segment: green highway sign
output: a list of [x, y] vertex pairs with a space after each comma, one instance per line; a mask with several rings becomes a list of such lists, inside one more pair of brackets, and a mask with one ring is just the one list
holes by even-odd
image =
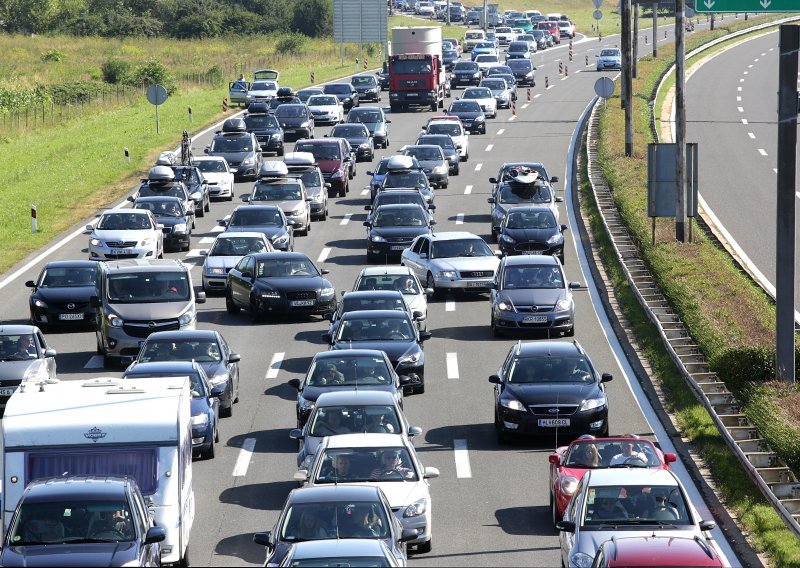
[[695, 10], [699, 13], [711, 13], [730, 12], [734, 13], [795, 12], [800, 12], [800, 0], [695, 0]]

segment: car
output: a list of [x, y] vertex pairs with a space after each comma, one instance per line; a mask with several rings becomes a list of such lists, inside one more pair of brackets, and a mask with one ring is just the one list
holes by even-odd
[[511, 101], [517, 101], [517, 83], [516, 79], [512, 73], [508, 73], [492, 72], [492, 70], [497, 68], [490, 68], [488, 73], [486, 79], [500, 79], [504, 80], [509, 91]]
[[533, 29], [533, 25], [530, 19], [522, 15], [522, 17], [518, 17], [510, 19], [506, 22], [508, 26], [522, 30], [517, 33], [523, 33], [531, 31]]
[[402, 293], [397, 290], [368, 290], [370, 291], [348, 292], [342, 291], [342, 298], [338, 305], [337, 309], [330, 317], [331, 323], [329, 327], [329, 334], [334, 335], [344, 313], [355, 311], [382, 310], [396, 310], [407, 311], [416, 322], [416, 317], [422, 314], [412, 314], [404, 301]]
[[511, 59], [506, 61], [506, 65], [511, 69], [514, 76], [517, 81], [518, 86], [524, 86], [535, 87], [535, 67], [529, 59]]
[[456, 62], [452, 69], [451, 80], [450, 80], [452, 88], [465, 85], [478, 85], [482, 78], [482, 73], [478, 64], [473, 61], [460, 60]]
[[471, 233], [454, 231], [455, 232], [437, 232], [431, 235], [422, 235], [416, 238], [410, 247], [402, 252], [401, 264], [411, 269], [426, 288], [432, 289], [434, 296], [441, 297], [446, 290], [476, 292], [485, 292], [492, 288], [496, 271], [500, 262], [496, 255], [480, 237]]
[[429, 119], [422, 131], [422, 133], [430, 135], [449, 135], [452, 139], [455, 145], [461, 161], [467, 161], [469, 157], [469, 132], [465, 130], [463, 123], [457, 117], [449, 116], [434, 116]]
[[389, 75], [388, 62], [384, 61], [380, 70], [375, 73], [376, 78], [380, 85], [382, 91], [388, 90], [390, 86], [390, 80]]
[[349, 83], [329, 83], [323, 86], [324, 94], [334, 95], [339, 99], [343, 106], [345, 112], [349, 112], [351, 108], [360, 106], [360, 95], [353, 85]]
[[311, 96], [320, 95], [324, 94], [323, 89], [318, 87], [311, 87], [309, 88], [301, 89], [296, 92], [296, 95], [303, 103], [308, 104], [308, 100]]
[[148, 378], [190, 377], [192, 398], [190, 402], [192, 430], [192, 452], [204, 459], [213, 459], [215, 455], [215, 444], [219, 442], [219, 432], [220, 398], [224, 391], [224, 385], [211, 386], [207, 375], [200, 363], [194, 360], [185, 361], [170, 360], [154, 362], [140, 362], [134, 361], [125, 371], [122, 376], [122, 382]]
[[[309, 467], [298, 471], [294, 477], [297, 482], [305, 482], [307, 486], [346, 485], [365, 483], [379, 487], [386, 496], [394, 514], [405, 530], [416, 531], [416, 538], [406, 541], [408, 545], [416, 546], [417, 552], [426, 553], [432, 550], [432, 502], [429, 485], [429, 480], [440, 476], [437, 468], [423, 466], [410, 440], [401, 434], [377, 433], [354, 433], [327, 437], [322, 440]], [[349, 466], [341, 466], [344, 460], [348, 462]]]
[[550, 255], [558, 257], [562, 265], [564, 264], [564, 239], [563, 234], [568, 228], [565, 224], [559, 225], [550, 207], [532, 206], [516, 206], [507, 210], [500, 226], [491, 228], [498, 234], [499, 249], [505, 255], [528, 254]]
[[330, 188], [330, 184], [325, 182], [321, 170], [316, 164], [313, 154], [305, 152], [292, 152], [283, 157], [287, 167], [289, 177], [301, 180], [306, 190], [306, 194], [310, 199], [310, 211], [312, 219], [326, 220], [328, 213], [328, 195]]
[[292, 544], [280, 566], [359, 566], [363, 565], [392, 567], [397, 566], [407, 566], [407, 563], [400, 561], [393, 556], [390, 549], [382, 541], [362, 538], [347, 539], [303, 541]]
[[343, 122], [345, 113], [344, 108], [341, 102], [335, 95], [322, 94], [313, 95], [307, 100], [307, 104], [314, 118], [315, 124], [321, 124], [325, 123], [332, 124], [337, 124]]
[[525, 41], [514, 41], [509, 46], [506, 52], [506, 61], [514, 59], [531, 59], [531, 48], [529, 42]]
[[35, 280], [29, 280], [24, 284], [32, 290], [29, 300], [30, 323], [42, 329], [60, 326], [82, 324], [92, 326], [96, 325], [96, 311], [89, 301], [95, 293], [97, 262], [89, 260], [53, 261], [46, 263]]
[[382, 108], [369, 106], [353, 109], [348, 113], [347, 120], [348, 123], [362, 123], [368, 128], [369, 132], [373, 139], [375, 147], [382, 148], [387, 148], [389, 145], [389, 126], [391, 120], [387, 118]]
[[478, 65], [481, 72], [482, 76], [485, 76], [491, 66], [499, 64], [500, 60], [499, 55], [493, 54], [479, 54], [475, 56], [474, 62]]
[[315, 120], [308, 106], [302, 103], [287, 103], [279, 106], [275, 111], [273, 115], [278, 121], [284, 133], [284, 140], [298, 139], [303, 138], [314, 138], [315, 131], [314, 128]]
[[[403, 565], [407, 563], [405, 542], [416, 538], [416, 531], [404, 530], [394, 514], [384, 493], [376, 485], [329, 485], [327, 486], [303, 487], [294, 489], [289, 493], [272, 531], [253, 534], [254, 543], [266, 546], [267, 551], [266, 566], [276, 566], [281, 564], [294, 543], [309, 544], [316, 541], [352, 543], [363, 537], [382, 542], [391, 553], [396, 563]], [[311, 531], [302, 529], [301, 519], [316, 519]], [[358, 526], [355, 521], [363, 521], [366, 517], [372, 519], [370, 525]], [[314, 561], [310, 565], [319, 565]]]
[[488, 77], [481, 82], [480, 87], [488, 88], [494, 97], [496, 102], [497, 108], [511, 108], [511, 104], [513, 99], [512, 94], [505, 80], [500, 78]]
[[267, 102], [277, 95], [278, 87], [278, 83], [275, 81], [269, 81], [259, 80], [251, 83], [246, 93], [245, 99], [246, 103], [261, 102]]
[[263, 232], [228, 232], [218, 233], [209, 249], [201, 249], [200, 254], [204, 259], [202, 267], [202, 282], [203, 290], [207, 293], [224, 291], [228, 271], [239, 262], [242, 257], [248, 254], [258, 252], [266, 252], [275, 250], [271, 242]]
[[495, 33], [500, 45], [508, 45], [512, 42], [516, 40], [516, 35], [509, 26], [502, 26], [495, 29]]
[[38, 327], [31, 325], [17, 325], [1, 324], [0, 329], [0, 410], [4, 409], [8, 400], [23, 382], [44, 383], [57, 380], [56, 350], [50, 348], [42, 332]]
[[366, 221], [373, 220], [374, 213], [380, 205], [393, 204], [417, 204], [431, 212], [435, 211], [436, 206], [427, 203], [424, 197], [420, 192], [415, 190], [402, 189], [379, 191], [378, 187], [374, 198], [372, 204], [364, 206], [364, 210], [369, 211]]
[[406, 189], [419, 192], [424, 198], [429, 207], [434, 203], [435, 195], [434, 190], [422, 168], [413, 156], [392, 156], [387, 165], [387, 171], [378, 191], [384, 191], [388, 189]]
[[139, 209], [113, 209], [102, 212], [96, 225], [86, 225], [86, 230], [90, 232], [88, 247], [89, 259], [98, 261], [136, 258], [162, 258], [164, 247], [163, 226], [158, 224], [154, 215], [149, 210]]
[[451, 5], [449, 9], [449, 22], [463, 22], [466, 15], [466, 11], [463, 6], [459, 5]]
[[194, 207], [195, 199], [202, 199], [199, 195], [191, 196], [187, 186], [180, 178], [176, 178], [174, 170], [170, 167], [162, 165], [157, 165], [149, 170], [147, 178], [141, 179], [142, 182], [136, 192], [126, 199], [133, 204], [138, 198], [147, 197], [176, 197], [180, 199], [184, 210], [192, 217], [192, 228], [194, 228], [195, 206]]
[[541, 29], [542, 33], [544, 34], [545, 40], [547, 47], [553, 47], [556, 43], [555, 39], [548, 29]]
[[186, 185], [189, 195], [193, 202], [194, 210], [195, 217], [203, 217], [205, 213], [210, 210], [210, 199], [209, 186], [199, 168], [193, 165], [174, 165], [170, 166], [175, 174], [175, 179], [181, 181]]
[[550, 469], [549, 482], [550, 504], [553, 525], [557, 524], [563, 517], [566, 508], [574, 493], [578, 483], [585, 473], [591, 469], [614, 467], [623, 468], [640, 467], [668, 469], [670, 463], [674, 463], [678, 457], [673, 453], [663, 453], [656, 444], [644, 438], [628, 435], [606, 438], [596, 438], [590, 435], [584, 435], [565, 446], [558, 447], [549, 457]]
[[541, 163], [522, 162], [502, 164], [498, 177], [490, 177], [489, 180], [493, 185], [491, 197], [487, 198], [490, 208], [492, 235], [496, 241], [499, 237], [499, 229], [510, 207], [525, 205], [550, 207], [557, 222], [559, 217], [558, 203], [563, 202], [563, 197], [555, 195], [554, 191], [550, 183], [558, 183], [558, 178], [554, 176], [548, 179], [545, 167]]
[[412, 156], [416, 159], [432, 186], [439, 188], [447, 188], [449, 184], [449, 177], [450, 163], [445, 156], [443, 149], [438, 145], [432, 144], [427, 145], [411, 145], [405, 146], [400, 150], [404, 156]]
[[423, 0], [419, 0], [416, 4], [415, 9], [416, 14], [421, 16], [434, 17], [434, 7], [432, 2], [427, 1]]
[[535, 29], [530, 32], [533, 36], [536, 43], [537, 50], [543, 50], [549, 47], [547, 38], [544, 31], [539, 29]]
[[459, 119], [465, 129], [470, 132], [486, 134], [485, 114], [480, 104], [477, 100], [471, 99], [465, 100], [459, 99], [452, 102], [447, 112], [447, 115]]
[[599, 546], [591, 568], [598, 568], [646, 566], [650, 567], [659, 566], [689, 566], [698, 567], [702, 566], [717, 567], [726, 566], [719, 553], [711, 543], [698, 537], [652, 536], [613, 536]]
[[497, 373], [489, 376], [489, 382], [494, 385], [494, 423], [499, 443], [504, 443], [512, 435], [575, 437], [585, 434], [592, 434], [601, 437], [608, 437], [608, 402], [604, 384], [612, 380], [612, 374], [598, 372], [588, 355], [578, 342], [548, 341], [518, 343], [512, 347]]
[[134, 478], [126, 476], [66, 476], [36, 479], [29, 483], [15, 509], [5, 536], [0, 561], [3, 566], [27, 566], [38, 563], [54, 566], [70, 565], [79, 557], [83, 558], [81, 564], [105, 566], [161, 566], [161, 544], [166, 538], [165, 528], [156, 525], [148, 512], [148, 506]]
[[241, 118], [234, 118], [225, 120], [221, 131], [216, 132], [211, 143], [204, 148], [205, 153], [211, 156], [220, 156], [226, 159], [235, 179], [248, 179], [255, 180], [262, 161], [262, 149], [255, 134], [249, 131], [245, 120]]
[[351, 83], [355, 88], [359, 95], [359, 101], [362, 102], [366, 101], [381, 102], [381, 89], [376, 77], [371, 74], [363, 74], [351, 77]]
[[429, 214], [427, 208], [416, 205], [395, 204], [397, 205], [381, 205], [375, 209], [370, 220], [363, 222], [367, 229], [367, 262], [374, 262], [382, 257], [388, 261], [388, 257], [397, 256], [410, 245], [414, 238], [421, 234], [429, 234], [436, 222]]
[[713, 541], [709, 531], [716, 527], [715, 521], [703, 520], [693, 506], [677, 476], [670, 470], [641, 468], [625, 470], [611, 469], [590, 470], [582, 478], [562, 520], [557, 524], [562, 562], [566, 566], [590, 566], [600, 545], [614, 536], [634, 537], [638, 536], [696, 538], [711, 545]]
[[[425, 359], [421, 344], [431, 338], [432, 334], [428, 331], [420, 332], [408, 312], [393, 310], [373, 310], [371, 311], [356, 311], [343, 314], [335, 334], [325, 333], [322, 337], [330, 346], [331, 351], [352, 349], [354, 345], [359, 349], [380, 350], [385, 352], [398, 375], [408, 377], [407, 381], [400, 382], [412, 393], [423, 393], [425, 389], [424, 376]], [[383, 376], [382, 381], [389, 381], [390, 377]]]
[[427, 298], [433, 294], [433, 289], [423, 288], [415, 274], [409, 268], [402, 266], [382, 266], [380, 267], [367, 267], [362, 269], [355, 281], [352, 291], [387, 290], [400, 290], [409, 310], [416, 321], [420, 331], [425, 331], [427, 327]]
[[465, 52], [471, 52], [474, 46], [480, 42], [486, 41], [486, 35], [484, 31], [480, 30], [469, 30], [465, 32], [463, 44], [463, 48]]
[[[467, 12], [465, 19], [465, 25], [469, 26], [472, 25], [479, 25], [481, 18], [481, 12], [477, 10], [471, 10]], [[465, 50], [467, 50], [466, 45], [465, 46]]]
[[252, 133], [256, 138], [260, 146], [261, 153], [273, 153], [281, 157], [284, 153], [284, 132], [276, 118], [268, 112], [268, 105], [265, 103], [253, 103], [248, 106], [248, 111], [242, 117], [245, 123], [246, 131]]
[[460, 156], [452, 137], [448, 134], [420, 134], [414, 143], [414, 147], [432, 145], [440, 146], [448, 165], [448, 173], [451, 175], [459, 175], [460, 171]]
[[324, 316], [336, 310], [337, 302], [334, 286], [324, 277], [329, 271], [325, 269], [319, 270], [305, 254], [294, 252], [268, 252], [247, 254], [228, 272], [225, 295], [227, 313], [236, 314], [242, 309], [247, 310], [255, 321], [262, 321], [268, 316], [287, 314], [296, 315], [319, 315]]
[[355, 151], [357, 161], [372, 161], [374, 157], [375, 144], [368, 127], [366, 125], [358, 123], [345, 123], [334, 126], [326, 137], [341, 138], [345, 139]]
[[476, 62], [477, 55], [490, 55], [499, 56], [498, 48], [493, 41], [486, 41], [475, 44], [471, 52], [471, 60]]
[[192, 163], [199, 169], [208, 186], [210, 200], [221, 200], [232, 201], [233, 197], [233, 191], [234, 177], [225, 159], [218, 156], [202, 156], [193, 158]]
[[[379, 190], [386, 173], [388, 170], [387, 166], [389, 161], [392, 156], [382, 156], [372, 171], [371, 169], [366, 172], [372, 178], [369, 185], [370, 187], [370, 199], [373, 203]], [[371, 210], [372, 206], [368, 206], [367, 210]]]
[[280, 207], [276, 205], [253, 205], [249, 204], [235, 208], [229, 219], [222, 219], [218, 221], [221, 226], [225, 228], [225, 232], [231, 233], [248, 232], [255, 232], [262, 233], [271, 243], [274, 249], [280, 251], [293, 251], [294, 237], [292, 224], [285, 216]]
[[246, 96], [250, 86], [250, 82], [246, 81], [242, 75], [238, 80], [229, 82], [229, 93], [228, 97], [231, 106], [236, 105], [243, 108], [247, 103]]
[[259, 178], [249, 196], [244, 196], [243, 200], [251, 204], [264, 204], [273, 203], [279, 206], [295, 231], [306, 236], [311, 229], [311, 209], [309, 204], [311, 199], [307, 194], [302, 179], [288, 176], [288, 168], [284, 162], [276, 162], [268, 161], [263, 163], [259, 174]]
[[140, 209], [152, 212], [158, 225], [162, 226], [163, 238], [163, 245], [165, 249], [170, 248], [174, 250], [188, 251], [191, 245], [192, 223], [194, 217], [184, 210], [182, 202], [178, 197], [140, 197], [133, 204], [133, 209]]
[[221, 387], [220, 402], [220, 417], [232, 417], [234, 403], [239, 401], [239, 363], [241, 356], [237, 353], [233, 352], [224, 338], [219, 332], [211, 330], [182, 330], [180, 331], [164, 331], [151, 334], [144, 342], [135, 362], [140, 363], [171, 361], [195, 361], [202, 366], [208, 378], [208, 388]]
[[522, 41], [527, 42], [530, 53], [537, 53], [539, 45], [535, 36], [534, 33], [535, 30], [531, 30], [530, 32], [524, 34], [520, 34], [515, 41]]
[[343, 198], [349, 190], [349, 179], [351, 179], [351, 164], [354, 160], [350, 147], [345, 140], [337, 138], [327, 138], [312, 140], [300, 140], [295, 145], [295, 152], [307, 152], [313, 155], [326, 183], [330, 183], [329, 197], [339, 196]]
[[477, 102], [487, 118], [495, 118], [497, 115], [497, 102], [491, 90], [486, 87], [470, 87], [465, 89], [459, 101], [466, 101], [473, 100]]
[[456, 63], [461, 60], [458, 52], [453, 49], [443, 49], [442, 60], [446, 71], [451, 71]]
[[611, 69], [617, 70], [621, 70], [621, 50], [618, 48], [604, 48], [596, 56], [597, 59], [596, 64], [596, 70], [599, 71]]

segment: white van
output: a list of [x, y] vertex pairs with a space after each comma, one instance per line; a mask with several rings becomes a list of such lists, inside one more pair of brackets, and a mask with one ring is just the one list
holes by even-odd
[[163, 378], [138, 380], [133, 385], [112, 377], [82, 381], [64, 381], [54, 384], [23, 384], [8, 401], [2, 423], [3, 461], [3, 529], [7, 530], [16, 507], [27, 485], [34, 480], [68, 475], [90, 476], [127, 475], [135, 478], [153, 513], [155, 522], [166, 530], [166, 537], [161, 546], [163, 563], [185, 562], [195, 511], [191, 458], [192, 452], [189, 378], [181, 377], [168, 380]]

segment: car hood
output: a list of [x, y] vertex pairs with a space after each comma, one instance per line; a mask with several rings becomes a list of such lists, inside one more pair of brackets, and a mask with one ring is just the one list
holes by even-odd
[[400, 237], [413, 238], [419, 235], [429, 233], [430, 229], [426, 226], [421, 227], [419, 226], [408, 226], [404, 227], [373, 227], [370, 231], [370, 236], [377, 235], [385, 237]]
[[284, 214], [289, 215], [293, 209], [304, 202], [300, 200], [254, 200], [250, 203], [257, 204], [266, 204], [275, 205], [279, 207], [284, 213]]
[[282, 128], [290, 127], [295, 127], [300, 125], [304, 123], [308, 123], [312, 120], [307, 117], [287, 117], [285, 118], [280, 118], [279, 123]]
[[242, 256], [206, 256], [204, 263], [204, 269], [213, 268], [224, 268], [226, 271], [232, 268], [241, 260]]
[[497, 257], [491, 256], [485, 256], [483, 257], [461, 257], [434, 259], [433, 262], [437, 267], [443, 270], [472, 271], [496, 271], [500, 261]]
[[190, 410], [191, 416], [198, 416], [207, 413], [210, 407], [209, 400], [201, 397], [199, 398], [192, 397], [190, 403]]
[[507, 298], [515, 305], [555, 305], [558, 301], [566, 296], [565, 290], [561, 287], [556, 289], [524, 289], [504, 290], [500, 293], [502, 297]]
[[669, 529], [661, 528], [656, 525], [645, 526], [639, 525], [628, 526], [624, 525], [615, 525], [613, 530], [595, 530], [582, 528], [579, 537], [570, 553], [581, 552], [593, 557], [601, 544], [613, 537], [649, 537], [653, 536], [662, 537], [691, 537], [696, 535], [703, 539], [705, 538], [696, 526], [689, 525], [679, 529]]
[[173, 227], [177, 224], [186, 224], [189, 222], [185, 216], [177, 217], [169, 216], [161, 217], [156, 217], [157, 222], [165, 227]]
[[43, 360], [39, 359], [31, 359], [33, 360], [15, 361], [4, 361], [0, 362], [0, 381], [5, 380], [21, 380], [25, 377], [29, 370], [37, 368], [41, 365]]
[[312, 112], [333, 113], [338, 113], [339, 105], [314, 105], [309, 107]]
[[419, 160], [418, 158], [418, 162], [422, 168], [428, 168], [432, 169], [438, 166], [446, 165], [446, 160]]
[[504, 390], [504, 394], [513, 396], [525, 406], [532, 405], [560, 404], [567, 405], [579, 405], [587, 398], [597, 398], [590, 395], [598, 395], [599, 387], [594, 383], [589, 384], [573, 383], [560, 383], [548, 382], [546, 383], [508, 383]]
[[207, 182], [213, 184], [217, 184], [227, 182], [230, 178], [230, 174], [225, 172], [208, 172], [203, 174]]
[[96, 294], [96, 290], [93, 284], [90, 286], [80, 286], [64, 288], [51, 288], [45, 287], [37, 288], [36, 292], [37, 296], [46, 301], [61, 302], [73, 301], [76, 302], [88, 302], [90, 297]]
[[269, 226], [250, 226], [230, 227], [226, 227], [226, 232], [260, 232], [266, 235], [270, 239], [281, 233], [286, 232], [283, 226], [267, 225]]
[[0, 562], [4, 566], [48, 566], [81, 567], [122, 566], [137, 559], [137, 550], [136, 543], [129, 542], [107, 543], [57, 544], [22, 546], [11, 546], [3, 549]]
[[355, 136], [353, 137], [344, 137], [350, 144], [353, 148], [356, 148], [362, 144], [369, 142], [370, 138], [363, 136]]
[[455, 69], [451, 72], [455, 75], [465, 75], [472, 76], [480, 72], [480, 69], [471, 70], [463, 69], [457, 70]]
[[[540, 242], [545, 243], [552, 236], [558, 232], [557, 228], [539, 229], [530, 228], [520, 229], [513, 229], [505, 228], [504, 233], [517, 241], [530, 242]], [[499, 204], [505, 211], [506, 209], [503, 204]]]
[[339, 160], [317, 160], [317, 165], [323, 173], [331, 173], [337, 170], [346, 168], [346, 164], [345, 164]]
[[483, 111], [460, 111], [456, 112], [449, 113], [453, 116], [459, 117], [461, 119], [472, 120], [480, 116], [483, 116]]
[[257, 283], [262, 286], [279, 290], [284, 291], [320, 290], [322, 288], [331, 288], [334, 286], [327, 280], [319, 276], [313, 277], [299, 276], [293, 277], [263, 278], [257, 279]]
[[[404, 508], [412, 504], [418, 500], [429, 496], [429, 492], [427, 484], [423, 481], [410, 482], [398, 481], [386, 481], [374, 483], [384, 492], [392, 509], [400, 508]], [[400, 511], [401, 515], [403, 511]]]
[[153, 321], [169, 319], [176, 319], [186, 311], [189, 301], [178, 301], [172, 302], [134, 303], [130, 304], [118, 303], [111, 303], [114, 312], [124, 320]]
[[154, 232], [153, 229], [131, 230], [133, 229], [121, 230], [106, 230], [94, 229], [92, 236], [98, 239], [109, 241], [115, 241], [136, 240], [137, 242], [141, 240], [152, 236]]
[[374, 341], [360, 341], [336, 343], [332, 348], [336, 350], [345, 350], [353, 348], [372, 350], [380, 350], [386, 353], [393, 365], [396, 365], [398, 360], [406, 354], [417, 352], [420, 348], [416, 341], [388, 340], [378, 340]]

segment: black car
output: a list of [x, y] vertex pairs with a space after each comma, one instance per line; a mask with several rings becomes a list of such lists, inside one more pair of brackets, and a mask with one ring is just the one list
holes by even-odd
[[486, 134], [486, 125], [484, 112], [477, 100], [470, 100], [456, 100], [452, 102], [446, 114], [452, 116], [458, 117], [461, 121], [465, 129], [474, 133]]
[[381, 206], [391, 204], [416, 204], [432, 212], [436, 209], [435, 205], [427, 203], [423, 195], [419, 191], [399, 190], [388, 190], [378, 192], [375, 196], [372, 204], [364, 207], [365, 211], [370, 211], [367, 216], [367, 221], [373, 220], [375, 211]]
[[467, 85], [479, 85], [483, 77], [481, 70], [477, 63], [470, 61], [462, 60], [464, 61], [457, 61], [453, 67], [450, 82], [452, 87]]
[[211, 142], [204, 150], [206, 154], [225, 158], [236, 180], [250, 179], [256, 180], [262, 161], [262, 149], [255, 134], [249, 131], [245, 120], [241, 118], [232, 118], [226, 120], [223, 124], [222, 130], [216, 132]]
[[147, 513], [147, 503], [133, 478], [125, 476], [92, 477], [74, 476], [33, 480], [26, 488], [11, 519], [0, 556], [0, 564], [6, 566], [160, 566], [161, 543], [166, 539], [166, 529], [155, 525]]
[[375, 74], [376, 78], [380, 84], [381, 90], [389, 90], [390, 84], [389, 72], [388, 67], [388, 63], [384, 62], [382, 69]]
[[407, 311], [415, 321], [422, 317], [422, 313], [412, 314], [409, 309], [400, 290], [364, 290], [358, 291], [344, 292], [336, 310], [331, 316], [331, 324], [329, 328], [329, 334], [334, 335], [343, 314], [354, 311], [385, 310], [398, 310]]
[[328, 137], [343, 138], [348, 142], [355, 153], [357, 161], [365, 160], [370, 161], [374, 159], [374, 154], [375, 146], [374, 141], [367, 126], [359, 123], [345, 123], [334, 126], [329, 133], [324, 136]]
[[599, 374], [587, 354], [577, 342], [539, 341], [514, 345], [497, 374], [489, 376], [489, 382], [494, 384], [495, 416], [494, 422], [500, 443], [505, 441], [509, 434], [519, 434], [575, 437], [586, 434], [604, 437], [608, 435], [608, 402], [603, 384], [613, 379], [609, 373]]
[[443, 51], [443, 60], [444, 66], [446, 71], [451, 71], [456, 63], [460, 60], [460, 56], [457, 51], [450, 49]]
[[535, 87], [535, 68], [529, 59], [512, 59], [507, 61], [507, 66], [510, 67], [519, 86], [526, 86]]
[[450, 175], [459, 175], [460, 171], [460, 157], [454, 141], [450, 135], [444, 134], [421, 134], [414, 143], [414, 145], [436, 145], [442, 148], [444, 155], [448, 162]]
[[133, 203], [133, 208], [140, 209], [146, 209], [152, 212], [158, 223], [163, 226], [164, 241], [164, 249], [170, 248], [176, 250], [186, 251], [190, 250], [190, 244], [193, 221], [194, 217], [184, 209], [181, 200], [176, 197], [141, 197]]
[[367, 262], [374, 262], [379, 259], [400, 255], [404, 249], [409, 247], [414, 239], [419, 235], [431, 232], [431, 228], [436, 222], [430, 215], [425, 207], [414, 205], [398, 204], [394, 205], [382, 205], [375, 209], [370, 219], [363, 222], [367, 229]]
[[178, 330], [151, 333], [145, 341], [135, 361], [142, 363], [168, 361], [195, 361], [202, 366], [208, 377], [210, 388], [222, 387], [220, 415], [224, 417], [232, 416], [233, 406], [239, 399], [239, 367], [240, 355], [232, 351], [220, 333], [212, 330]]
[[314, 119], [307, 105], [301, 103], [299, 104], [284, 104], [276, 109], [273, 116], [277, 119], [284, 132], [284, 140], [307, 138], [314, 138]]
[[194, 228], [194, 219], [195, 215], [194, 198], [200, 196], [190, 196], [189, 191], [185, 183], [180, 178], [176, 179], [175, 173], [170, 166], [159, 165], [152, 168], [149, 172], [148, 177], [141, 180], [141, 184], [135, 193], [126, 199], [132, 203], [138, 199], [144, 197], [176, 197], [180, 199], [184, 210], [188, 212], [192, 218], [192, 228]]
[[369, 106], [353, 109], [348, 113], [346, 123], [363, 123], [368, 129], [373, 139], [375, 147], [386, 148], [389, 146], [389, 126], [391, 120], [387, 119], [382, 108]]
[[194, 212], [197, 217], [203, 217], [205, 212], [210, 211], [210, 192], [208, 184], [205, 180], [199, 168], [195, 166], [175, 165], [172, 168], [175, 173], [175, 178], [182, 181], [187, 187], [190, 197], [194, 203]]
[[351, 83], [358, 93], [360, 101], [370, 101], [377, 102], [381, 101], [381, 88], [376, 76], [369, 74], [363, 75], [356, 75], [351, 78]]
[[293, 228], [278, 205], [245, 205], [235, 208], [229, 219], [218, 220], [219, 224], [226, 228], [226, 232], [248, 232], [252, 231], [264, 233], [276, 250], [287, 251], [292, 251], [294, 242]]
[[267, 104], [267, 109], [270, 114], [274, 114], [280, 106], [287, 104], [303, 104], [302, 100], [294, 94], [290, 94], [292, 95], [278, 96], [272, 98]]
[[97, 294], [95, 286], [97, 266], [97, 262], [90, 260], [77, 260], [75, 261], [54, 261], [46, 264], [35, 281], [29, 280], [24, 284], [32, 290], [29, 300], [31, 324], [43, 329], [52, 326], [68, 324], [86, 324], [94, 326], [96, 322], [96, 309], [90, 305], [90, 298]]
[[252, 253], [244, 257], [229, 271], [226, 283], [226, 308], [229, 313], [234, 314], [245, 308], [249, 311], [254, 320], [262, 320], [267, 314], [274, 315], [280, 314], [325, 315], [335, 311], [337, 304], [334, 286], [323, 276], [329, 272], [325, 269], [319, 270], [307, 256], [301, 253], [285, 252]]
[[499, 247], [502, 253], [507, 255], [526, 254], [552, 255], [557, 257], [564, 265], [564, 238], [563, 233], [569, 228], [564, 224], [559, 225], [550, 207], [540, 207], [518, 206], [509, 208], [505, 217], [499, 227], [493, 227], [493, 231], [499, 235]]
[[345, 112], [348, 112], [351, 108], [360, 106], [360, 95], [353, 85], [349, 83], [330, 83], [323, 86], [324, 94], [334, 95], [342, 102]]
[[249, 105], [248, 110], [243, 116], [248, 131], [255, 135], [261, 147], [262, 153], [270, 152], [282, 157], [284, 153], [284, 133], [277, 119], [267, 111], [267, 103], [253, 103]]
[[407, 377], [400, 377], [395, 371], [386, 353], [381, 350], [364, 349], [360, 346], [354, 346], [353, 350], [318, 352], [314, 357], [303, 380], [293, 378], [287, 383], [298, 391], [296, 406], [297, 426], [302, 429], [317, 399], [323, 392], [351, 390], [355, 388], [362, 390], [379, 390], [391, 393], [402, 409], [403, 385], [411, 380]]
[[343, 315], [339, 326], [335, 335], [323, 334], [323, 339], [331, 345], [331, 350], [344, 350], [353, 348], [382, 350], [387, 354], [397, 374], [411, 378], [407, 386], [412, 392], [423, 393], [425, 389], [424, 380], [424, 368], [425, 360], [421, 344], [433, 335], [428, 331], [420, 332], [408, 313], [397, 311], [355, 311]]

